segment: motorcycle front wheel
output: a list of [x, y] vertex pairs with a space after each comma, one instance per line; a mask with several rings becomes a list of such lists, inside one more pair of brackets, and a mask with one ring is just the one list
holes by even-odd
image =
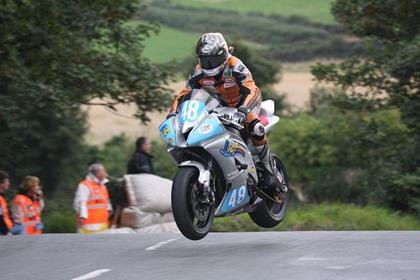
[[185, 237], [192, 240], [199, 240], [205, 237], [208, 233], [212, 226], [214, 217], [214, 207], [204, 203], [201, 203], [199, 199], [200, 195], [201, 187], [198, 182], [198, 178], [199, 174], [197, 169], [193, 167], [181, 167], [177, 172], [173, 181], [171, 198], [173, 215], [178, 228]]

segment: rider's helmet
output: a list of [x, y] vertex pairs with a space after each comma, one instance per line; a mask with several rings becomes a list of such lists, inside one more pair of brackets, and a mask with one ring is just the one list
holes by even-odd
[[228, 46], [226, 41], [221, 33], [204, 33], [198, 41], [196, 47], [196, 54], [198, 58], [198, 61], [203, 71], [206, 76], [215, 76], [219, 74], [223, 69], [227, 60], [229, 55], [229, 51]]

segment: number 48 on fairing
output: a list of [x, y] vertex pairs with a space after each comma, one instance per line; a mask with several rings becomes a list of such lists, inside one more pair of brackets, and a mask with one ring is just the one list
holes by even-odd
[[195, 121], [199, 116], [204, 108], [204, 104], [200, 102], [195, 100], [190, 100], [192, 101], [187, 101], [183, 103], [181, 111], [181, 120], [184, 121]]
[[230, 199], [229, 197], [228, 203], [228, 207], [229, 209], [233, 209], [242, 204], [243, 204], [247, 197], [247, 190], [246, 186], [242, 186], [239, 188], [233, 189], [231, 192]]

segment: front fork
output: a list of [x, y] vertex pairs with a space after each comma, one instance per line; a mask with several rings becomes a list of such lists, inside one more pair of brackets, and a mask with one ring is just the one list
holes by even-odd
[[196, 167], [199, 173], [198, 180], [199, 185], [201, 186], [199, 194], [199, 198], [201, 203], [206, 204], [213, 205], [215, 201], [214, 179], [212, 181], [212, 175], [211, 171], [212, 165], [210, 160], [208, 166], [205, 166], [200, 162], [192, 160], [187, 160], [189, 161], [185, 161], [178, 165], [180, 167], [187, 166]]

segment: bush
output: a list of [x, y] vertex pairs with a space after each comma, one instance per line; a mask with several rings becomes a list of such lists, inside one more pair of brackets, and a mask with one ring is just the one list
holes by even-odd
[[373, 202], [379, 205], [389, 206], [403, 211], [416, 209], [418, 199], [407, 199], [412, 196], [418, 197], [418, 191], [415, 191], [418, 182], [411, 177], [401, 178], [401, 160], [411, 145], [410, 138], [406, 137], [407, 129], [403, 124], [398, 110], [385, 110], [377, 112], [365, 112], [343, 111], [339, 110], [333, 106], [333, 102], [343, 94], [339, 92], [334, 93], [330, 92], [331, 96], [326, 96], [325, 90], [317, 89], [311, 102], [311, 109], [283, 119], [280, 123], [272, 132], [269, 138], [271, 149], [282, 158], [288, 170], [292, 188], [296, 186], [303, 190], [311, 202], [334, 201], [362, 204]]
[[43, 232], [46, 233], [75, 233], [76, 231], [76, 216], [74, 212], [66, 211], [60, 212], [56, 211], [47, 215], [43, 219], [44, 227]]
[[153, 145], [154, 165], [156, 174], [162, 177], [172, 180], [174, 177], [177, 170], [177, 166], [174, 160], [167, 151], [167, 146], [161, 141], [158, 142], [154, 140]]
[[91, 163], [95, 162], [99, 162], [103, 163], [112, 178], [117, 178], [121, 177], [126, 174], [128, 161], [133, 153], [135, 148], [134, 141], [127, 136], [123, 134], [114, 136], [109, 140], [100, 146], [95, 146], [91, 148], [91, 153], [90, 158]]
[[[104, 164], [110, 176], [114, 181], [126, 174], [127, 163], [135, 149], [134, 141], [125, 135], [121, 134], [113, 137], [109, 140], [100, 146], [91, 147], [90, 154], [90, 162], [100, 162]], [[156, 174], [159, 176], [171, 179], [174, 177], [176, 170], [176, 164], [167, 151], [166, 145], [160, 141], [152, 141], [152, 154], [154, 157], [153, 162]]]

